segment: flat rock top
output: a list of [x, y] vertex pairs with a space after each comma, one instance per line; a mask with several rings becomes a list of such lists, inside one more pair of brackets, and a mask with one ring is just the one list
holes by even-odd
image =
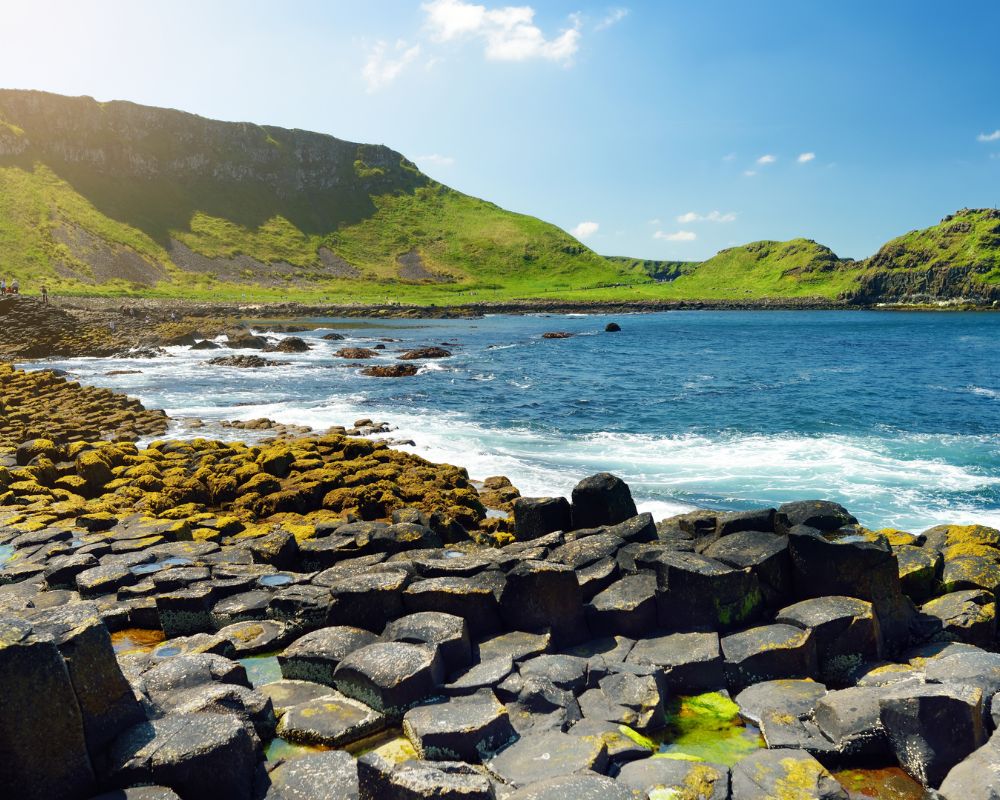
[[337, 669], [338, 676], [350, 671], [362, 674], [377, 686], [384, 688], [392, 687], [402, 680], [423, 670], [430, 669], [435, 661], [435, 652], [431, 647], [399, 642], [377, 642], [360, 648], [352, 652], [343, 659]]
[[662, 666], [669, 666], [700, 661], [709, 661], [720, 657], [720, 639], [717, 633], [676, 633], [636, 641], [626, 659], [626, 663]]
[[808, 639], [811, 633], [794, 626], [783, 624], [775, 624], [761, 626], [727, 636], [721, 639], [721, 646], [727, 662], [739, 662], [751, 656], [768, 651], [801, 647]]
[[607, 758], [607, 748], [601, 737], [573, 736], [557, 731], [540, 733], [529, 733], [502, 752], [488, 763], [488, 770], [508, 783], [520, 787], [550, 778], [566, 775], [588, 769], [602, 770]]

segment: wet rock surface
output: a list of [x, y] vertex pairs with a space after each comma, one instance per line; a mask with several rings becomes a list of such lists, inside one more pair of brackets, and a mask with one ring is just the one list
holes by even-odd
[[[163, 440], [142, 448], [125, 440], [166, 418], [133, 409], [130, 426], [89, 427], [70, 415], [86, 406], [87, 391], [53, 376], [6, 370], [2, 412], [24, 425], [0, 439], [0, 673], [6, 689], [0, 715], [0, 786], [27, 787], [17, 797], [274, 800], [304, 797], [609, 798], [847, 798], [834, 768], [898, 767], [948, 800], [982, 797], [999, 760], [995, 738], [1000, 672], [995, 609], [1000, 532], [978, 526], [941, 526], [918, 536], [864, 530], [842, 507], [818, 501], [741, 513], [697, 512], [658, 522], [637, 511], [626, 484], [606, 473], [581, 481], [570, 498], [524, 498], [498, 477], [483, 490], [503, 494], [512, 517], [487, 519], [478, 491], [462, 469], [425, 462], [370, 441], [313, 433], [261, 445]], [[25, 398], [52, 389], [49, 420], [21, 416]], [[124, 403], [114, 395], [97, 406], [95, 421]]]

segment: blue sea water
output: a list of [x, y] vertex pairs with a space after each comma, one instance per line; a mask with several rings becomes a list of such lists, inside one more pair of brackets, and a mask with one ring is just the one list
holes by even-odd
[[[209, 422], [207, 429], [172, 433], [242, 438], [248, 434], [212, 424], [224, 419], [266, 417], [321, 428], [365, 417], [388, 421], [397, 428], [390, 436], [414, 440], [413, 453], [467, 467], [474, 479], [505, 473], [526, 494], [567, 494], [580, 477], [605, 469], [627, 479], [641, 507], [662, 517], [698, 506], [739, 510], [818, 496], [843, 502], [864, 524], [918, 530], [943, 521], [1000, 523], [1000, 315], [988, 313], [935, 313], [807, 311], [735, 312], [686, 311], [643, 315], [494, 316], [476, 320], [323, 320], [326, 328], [300, 335], [316, 344], [308, 354], [270, 356], [292, 362], [287, 366], [252, 371], [204, 365], [220, 352], [169, 348], [171, 356], [152, 360], [80, 359], [45, 364], [66, 369], [82, 381], [126, 391], [175, 416], [197, 416]], [[366, 378], [332, 353], [341, 346], [372, 346], [386, 338], [379, 362], [390, 363], [401, 348], [446, 343], [454, 357], [424, 364], [416, 377], [400, 379]], [[571, 331], [572, 339], [542, 339], [546, 331]], [[349, 337], [342, 342], [319, 339], [333, 329]], [[623, 326], [620, 334], [602, 332], [612, 318]], [[108, 376], [107, 371], [139, 368], [140, 374]]]

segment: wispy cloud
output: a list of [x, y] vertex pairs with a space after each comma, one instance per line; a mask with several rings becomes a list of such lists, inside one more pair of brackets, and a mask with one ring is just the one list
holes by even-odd
[[367, 85], [368, 92], [373, 93], [391, 84], [403, 71], [410, 64], [419, 57], [421, 50], [419, 45], [408, 46], [403, 40], [399, 40], [391, 50], [385, 41], [376, 42], [369, 52], [367, 60], [362, 70], [362, 75]]
[[595, 25], [595, 30], [600, 31], [611, 27], [617, 24], [626, 18], [630, 12], [629, 8], [617, 7], [609, 10], [605, 17]]
[[436, 167], [448, 167], [453, 166], [455, 162], [455, 158], [448, 156], [437, 154], [429, 154], [416, 157], [415, 161], [419, 164], [425, 164]]
[[797, 162], [801, 164], [807, 163], [812, 161], [816, 158], [816, 154], [813, 152], [804, 152], [797, 157]]
[[770, 154], [766, 154], [759, 157], [755, 162], [760, 165], [764, 165], [773, 164], [777, 159], [776, 155]]
[[691, 231], [681, 230], [674, 232], [666, 232], [658, 230], [653, 235], [653, 239], [675, 242], [693, 241], [697, 239], [696, 233]]
[[593, 236], [599, 229], [599, 223], [592, 221], [584, 221], [579, 223], [570, 231], [572, 235], [578, 239], [583, 240]]
[[1000, 141], [1000, 129], [996, 129], [991, 133], [980, 133], [977, 137], [977, 141], [982, 142], [989, 142]]
[[474, 38], [482, 40], [485, 44], [484, 54], [489, 60], [504, 61], [521, 61], [540, 59], [564, 63], [569, 63], [579, 47], [581, 22], [577, 16], [570, 17], [570, 25], [553, 38], [548, 38], [534, 22], [535, 10], [529, 6], [506, 6], [492, 8], [459, 0], [433, 0], [423, 4], [422, 8], [427, 16], [426, 26], [432, 39], [437, 42]]
[[722, 161], [729, 162], [733, 161], [737, 158], [736, 153], [729, 153], [722, 157]]
[[675, 220], [681, 224], [687, 224], [697, 222], [727, 223], [735, 221], [737, 217], [736, 213], [732, 212], [723, 213], [717, 210], [713, 210], [706, 214], [699, 214], [698, 212], [690, 211], [680, 215]]
[[748, 169], [743, 172], [744, 177], [753, 177], [757, 175], [758, 174], [756, 170]]
[[662, 225], [662, 220], [659, 218], [653, 218], [649, 220], [648, 219], [647, 223], [652, 226], [658, 227]]

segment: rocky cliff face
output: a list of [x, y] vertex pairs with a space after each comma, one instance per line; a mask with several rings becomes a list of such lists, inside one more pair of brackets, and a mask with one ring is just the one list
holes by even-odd
[[126, 179], [174, 178], [179, 181], [202, 181], [207, 178], [228, 183], [255, 183], [270, 186], [279, 197], [305, 192], [357, 189], [369, 193], [427, 184], [427, 179], [400, 154], [384, 146], [353, 143], [323, 134], [244, 123], [219, 122], [179, 111], [142, 106], [128, 102], [99, 103], [88, 97], [73, 98], [32, 91], [0, 91], [0, 145], [0, 156], [29, 156], [50, 163], [85, 166], [87, 170]]
[[921, 269], [881, 269], [864, 274], [857, 289], [846, 298], [857, 304], [868, 305], [882, 303], [934, 303], [954, 301], [964, 301], [978, 305], [1000, 304], [1000, 284], [982, 281], [983, 271], [967, 266], [950, 267], [929, 267]]

